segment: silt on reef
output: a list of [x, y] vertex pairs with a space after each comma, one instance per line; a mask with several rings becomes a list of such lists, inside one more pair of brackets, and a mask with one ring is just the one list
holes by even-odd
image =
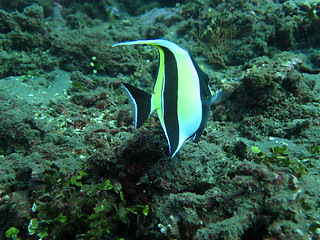
[[253, 236], [259, 236], [265, 239], [269, 239], [285, 237], [287, 239], [309, 239], [305, 224], [305, 217], [301, 212], [298, 200], [299, 195], [302, 191], [300, 187], [299, 182], [295, 176], [282, 172], [275, 173], [264, 166], [250, 162], [246, 161], [234, 163], [233, 169], [229, 169], [224, 176], [218, 176], [215, 182], [202, 194], [198, 194], [187, 192], [171, 194], [158, 200], [159, 207], [156, 215], [160, 220], [158, 226], [160, 230], [159, 237], [163, 234], [166, 238], [183, 239], [247, 239]]

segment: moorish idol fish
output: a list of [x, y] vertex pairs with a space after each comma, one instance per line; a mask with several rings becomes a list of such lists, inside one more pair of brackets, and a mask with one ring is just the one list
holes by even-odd
[[154, 46], [159, 50], [160, 58], [160, 64], [157, 79], [154, 88], [154, 92], [151, 94], [146, 92], [126, 83], [122, 84], [128, 95], [133, 111], [135, 128], [140, 128], [153, 111], [157, 110], [158, 115], [169, 146], [170, 157], [174, 157], [187, 139], [193, 136], [193, 142], [201, 136], [209, 117], [210, 106], [220, 100], [219, 94], [212, 92], [208, 84], [208, 75], [203, 72], [195, 61], [186, 50], [169, 41], [161, 39], [156, 39], [152, 40], [142, 40], [118, 43], [112, 46], [146, 44]]

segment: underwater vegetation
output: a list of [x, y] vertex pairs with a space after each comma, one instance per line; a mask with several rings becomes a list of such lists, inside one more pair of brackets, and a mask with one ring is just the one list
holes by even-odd
[[[30, 219], [28, 227], [24, 229], [12, 226], [5, 233], [5, 237], [13, 239], [22, 239], [21, 234], [35, 235], [40, 239], [53, 237], [56, 239], [63, 239], [67, 238], [76, 239], [107, 239], [114, 234], [121, 234], [120, 229], [135, 219], [138, 215], [147, 216], [149, 211], [148, 205], [139, 205], [129, 206], [119, 184], [113, 185], [108, 179], [100, 183], [90, 183], [87, 173], [81, 171], [77, 174], [63, 175], [58, 167], [50, 161], [46, 161], [47, 169], [42, 172], [42, 178], [37, 180], [37, 185], [32, 179], [28, 182], [24, 182], [17, 180], [17, 185], [12, 185], [9, 187], [14, 188], [16, 192], [6, 196], [6, 191], [11, 191], [8, 189], [2, 189], [1, 196], [2, 204], [9, 205], [16, 204], [21, 214], [25, 214]], [[29, 185], [30, 197], [29, 202], [26, 202], [22, 199], [18, 200], [21, 190], [23, 184]], [[17, 226], [14, 220], [15, 216], [7, 216], [6, 221]], [[32, 203], [31, 209], [27, 208]]]

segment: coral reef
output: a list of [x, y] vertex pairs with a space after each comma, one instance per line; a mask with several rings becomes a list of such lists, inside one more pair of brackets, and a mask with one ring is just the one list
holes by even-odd
[[[320, 69], [319, 32], [320, 5], [315, 1], [240, 1], [170, 1], [121, 0], [65, 1], [26, 0], [12, 1], [0, 1], [0, 61], [2, 66], [0, 76], [0, 239], [198, 239], [320, 239], [319, 183], [320, 129]], [[129, 104], [121, 85], [123, 81], [151, 92], [157, 75], [158, 54], [155, 48], [137, 46], [123, 51], [111, 46], [116, 43], [130, 40], [163, 38], [175, 42], [190, 52], [204, 72], [208, 73], [210, 87], [225, 94], [224, 100], [212, 108], [207, 126], [197, 142], [187, 141], [175, 158], [168, 158], [167, 144], [156, 116], [152, 115], [140, 129], [135, 130]]]

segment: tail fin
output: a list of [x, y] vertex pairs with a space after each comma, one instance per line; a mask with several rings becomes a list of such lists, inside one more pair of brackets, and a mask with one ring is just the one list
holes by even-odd
[[135, 128], [140, 128], [147, 119], [151, 113], [151, 101], [152, 95], [129, 84], [123, 83], [122, 84], [122, 85], [125, 89], [129, 97], [129, 99], [132, 109], [134, 112], [134, 118]]

